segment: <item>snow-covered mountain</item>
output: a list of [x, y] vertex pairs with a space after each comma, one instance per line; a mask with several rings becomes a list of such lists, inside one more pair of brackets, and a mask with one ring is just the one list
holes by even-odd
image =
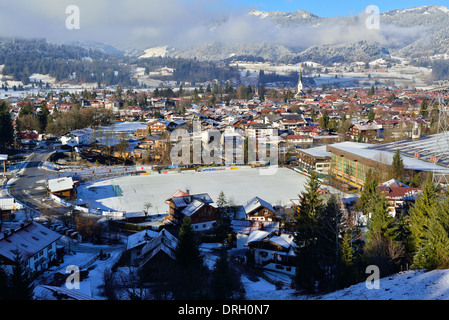
[[[171, 46], [163, 53], [166, 55], [203, 60], [220, 60], [235, 56], [258, 56], [270, 61], [297, 62], [307, 60], [323, 63], [361, 61], [369, 62], [382, 56], [385, 52], [408, 59], [413, 58], [426, 58], [449, 53], [449, 9], [444, 6], [429, 5], [413, 8], [387, 11], [380, 14], [380, 24], [378, 29], [371, 30], [365, 26], [370, 14], [362, 12], [358, 16], [336, 17], [320, 17], [310, 12], [302, 10], [291, 12], [250, 10], [246, 15], [238, 17], [222, 16], [219, 20], [210, 22], [209, 29], [213, 36], [213, 40], [181, 47]], [[234, 42], [229, 34], [233, 23], [239, 23], [247, 29], [241, 31], [246, 37], [239, 35]], [[148, 47], [138, 51], [136, 55], [143, 55]]]
[[312, 25], [317, 25], [325, 19], [318, 16], [310, 12], [303, 10], [298, 10], [294, 12], [288, 12], [276, 11], [270, 12], [264, 11], [260, 11], [256, 9], [252, 9], [247, 15], [259, 17], [262, 19], [267, 19], [271, 20], [281, 27], [285, 27], [303, 25], [309, 26]]

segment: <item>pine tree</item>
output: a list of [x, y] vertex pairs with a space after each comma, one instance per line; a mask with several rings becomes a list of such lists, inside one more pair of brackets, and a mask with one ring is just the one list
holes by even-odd
[[340, 247], [339, 248], [339, 260], [337, 276], [336, 276], [338, 283], [338, 287], [342, 288], [347, 287], [358, 282], [357, 262], [357, 258], [354, 246], [353, 245], [353, 235], [351, 230], [347, 230], [342, 238]]
[[180, 230], [178, 238], [178, 243], [175, 252], [176, 262], [179, 266], [186, 267], [201, 268], [203, 265], [203, 257], [200, 252], [197, 238], [195, 233], [192, 227], [190, 219], [186, 216], [183, 220]]
[[226, 300], [232, 298], [236, 292], [240, 291], [241, 287], [240, 279], [230, 265], [228, 255], [226, 249], [221, 249], [219, 258], [216, 261], [211, 276], [211, 295], [212, 299], [219, 300]]
[[201, 255], [197, 239], [189, 218], [185, 217], [181, 226], [178, 238], [178, 243], [175, 252], [175, 259], [173, 277], [171, 283], [171, 289], [174, 299], [181, 300], [199, 299], [206, 293], [206, 281], [208, 277], [208, 271], [204, 264], [203, 256]]
[[428, 102], [427, 100], [423, 100], [420, 105], [420, 114], [421, 116], [426, 117], [428, 116]]
[[390, 239], [394, 239], [396, 236], [396, 232], [395, 221], [394, 217], [390, 215], [385, 197], [379, 194], [374, 195], [372, 206], [371, 204], [370, 217], [368, 223], [368, 229], [366, 235], [366, 241], [369, 242], [377, 236], [381, 236]]
[[305, 192], [302, 193], [300, 205], [296, 223], [297, 227], [294, 240], [296, 244], [296, 252], [297, 266], [294, 279], [295, 285], [298, 289], [302, 289], [310, 293], [315, 292], [317, 282], [322, 278], [322, 271], [319, 265], [317, 250], [317, 237], [318, 219], [323, 209], [322, 201], [319, 197], [318, 190], [320, 186], [316, 173], [312, 172], [307, 184]]
[[342, 232], [342, 213], [339, 207], [338, 198], [334, 195], [332, 195], [327, 202], [317, 219], [317, 230], [316, 251], [320, 268], [324, 270], [322, 279], [320, 279], [319, 288], [321, 291], [326, 290], [333, 290], [337, 288], [337, 270], [339, 258], [339, 249], [340, 241], [339, 239]]
[[5, 300], [9, 298], [9, 292], [8, 279], [8, 275], [6, 271], [2, 265], [0, 265], [0, 300]]
[[404, 178], [404, 172], [405, 168], [403, 162], [402, 157], [399, 151], [399, 149], [396, 149], [396, 150], [393, 157], [392, 164], [392, 178], [402, 182]]
[[22, 259], [20, 252], [17, 249], [14, 254], [14, 262], [12, 270], [12, 274], [10, 276], [10, 293], [9, 300], [32, 300], [32, 294], [33, 290], [32, 283], [29, 273]]
[[368, 115], [368, 120], [370, 121], [374, 121], [375, 119], [375, 113], [374, 108], [370, 108]]
[[434, 206], [429, 217], [428, 227], [424, 232], [424, 237], [418, 250], [414, 258], [412, 268], [424, 268], [428, 269], [443, 268], [449, 268], [449, 198], [446, 193], [444, 196], [443, 200]]
[[377, 180], [372, 169], [369, 169], [366, 174], [365, 181], [361, 195], [357, 203], [357, 206], [362, 213], [366, 216], [368, 216], [373, 204], [375, 198], [379, 193], [378, 185]]
[[397, 266], [401, 263], [405, 256], [405, 250], [403, 244], [397, 240], [397, 228], [395, 218], [390, 215], [385, 197], [380, 192], [378, 186], [371, 182], [371, 198], [365, 208], [369, 218], [365, 235], [364, 255], [369, 263], [378, 266], [383, 277], [394, 272], [397, 270]]
[[12, 122], [8, 104], [3, 100], [4, 101], [0, 101], [0, 148], [6, 149], [7, 148], [11, 145], [14, 140], [14, 128]]
[[213, 233], [214, 233], [218, 242], [222, 243], [226, 238], [232, 231], [231, 224], [231, 218], [228, 213], [228, 202], [225, 195], [223, 191], [221, 191], [217, 200], [217, 212], [218, 210], [216, 222], [213, 229]]
[[408, 245], [411, 251], [411, 255], [415, 253], [421, 245], [422, 240], [425, 238], [425, 231], [428, 227], [430, 217], [438, 198], [439, 188], [432, 180], [431, 174], [429, 175], [422, 186], [422, 192], [416, 197], [415, 202], [410, 209], [410, 236], [408, 240]]

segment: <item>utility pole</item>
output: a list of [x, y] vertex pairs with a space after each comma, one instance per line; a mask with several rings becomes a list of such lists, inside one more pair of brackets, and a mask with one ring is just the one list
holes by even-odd
[[449, 108], [444, 98], [440, 95], [437, 99], [439, 116], [438, 119], [438, 130], [436, 143], [435, 150], [435, 156], [430, 159], [435, 163], [435, 168], [433, 171], [433, 181], [438, 184], [443, 184], [447, 185], [448, 183], [449, 167], [444, 167], [437, 164], [440, 159], [449, 159], [449, 123], [448, 119], [449, 113]]

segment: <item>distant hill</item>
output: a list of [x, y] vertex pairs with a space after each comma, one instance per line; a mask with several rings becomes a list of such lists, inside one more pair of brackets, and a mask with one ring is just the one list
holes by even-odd
[[[214, 61], [226, 59], [235, 56], [250, 56], [262, 58], [267, 61], [288, 62], [311, 60], [323, 64], [337, 62], [352, 62], [357, 61], [370, 62], [382, 56], [382, 52], [408, 59], [420, 59], [439, 58], [439, 55], [449, 54], [449, 9], [444, 6], [429, 5], [414, 8], [388, 11], [380, 14], [380, 29], [371, 37], [364, 34], [366, 16], [330, 17], [320, 17], [307, 11], [299, 10], [292, 12], [250, 10], [247, 14], [247, 20], [255, 19], [261, 23], [272, 23], [274, 28], [279, 35], [278, 39], [270, 39], [266, 41], [247, 41], [236, 44], [224, 43], [218, 41], [182, 48], [172, 47], [166, 49], [165, 54], [187, 58]], [[223, 17], [210, 28], [219, 33], [221, 26], [229, 21]], [[298, 33], [298, 37], [285, 35]], [[143, 54], [143, 50], [138, 50], [139, 54]], [[255, 23], [254, 28], [259, 27]]]

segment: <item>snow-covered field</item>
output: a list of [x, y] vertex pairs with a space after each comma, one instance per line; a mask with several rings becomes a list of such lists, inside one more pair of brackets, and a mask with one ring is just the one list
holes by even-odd
[[138, 57], [141, 59], [146, 58], [159, 57], [163, 57], [167, 54], [168, 48], [167, 46], [159, 46], [161, 47], [157, 47], [146, 49], [144, 54]]
[[[143, 212], [145, 202], [151, 202], [153, 206], [151, 210], [155, 213], [163, 213], [169, 210], [165, 200], [179, 189], [184, 191], [189, 190], [190, 194], [208, 193], [215, 202], [220, 192], [224, 192], [227, 198], [232, 200], [236, 205], [240, 205], [257, 196], [274, 205], [289, 205], [291, 199], [297, 199], [299, 193], [303, 191], [308, 178], [289, 169], [279, 167], [274, 175], [262, 175], [269, 169], [261, 169], [241, 168], [234, 170], [227, 169], [222, 171], [202, 172], [191, 172], [160, 174], [154, 173], [142, 176], [129, 176], [91, 183], [81, 185], [78, 189], [78, 197], [82, 199], [89, 199], [89, 203], [92, 207], [104, 210], [113, 210], [127, 212]], [[118, 197], [114, 191], [113, 184], [121, 189], [122, 196]]]

